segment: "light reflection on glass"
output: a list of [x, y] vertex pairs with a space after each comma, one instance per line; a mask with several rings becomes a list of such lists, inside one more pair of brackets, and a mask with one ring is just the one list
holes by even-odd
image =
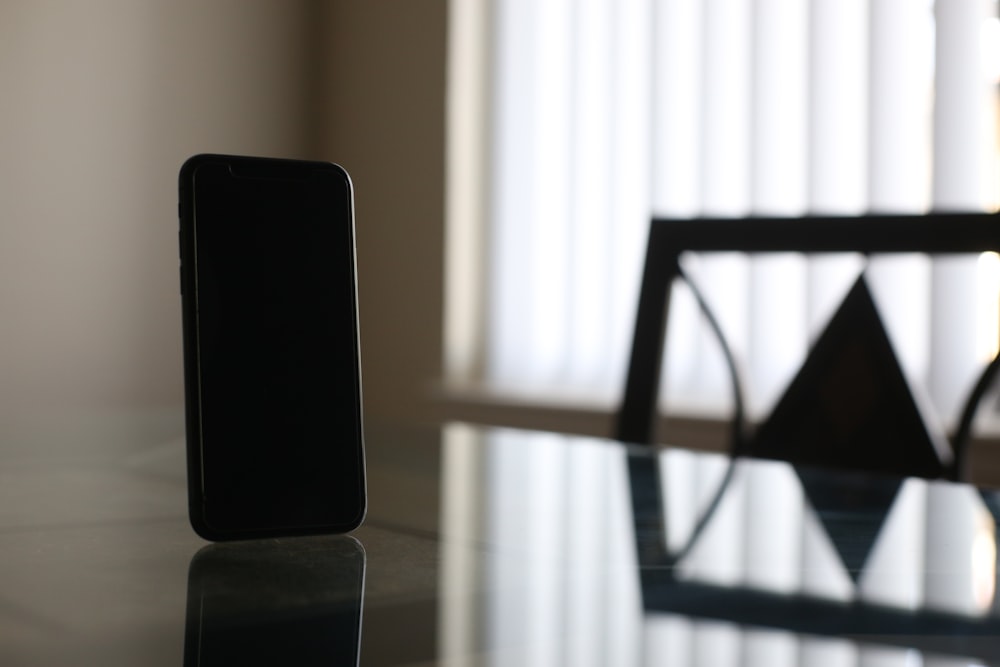
[[1000, 85], [1000, 18], [992, 16], [984, 19], [982, 27], [982, 47], [984, 68], [991, 81]]
[[[868, 555], [857, 564], [856, 585], [827, 528], [817, 518], [792, 467], [782, 462], [740, 463], [704, 531], [698, 536], [687, 555], [679, 561], [677, 574], [680, 579], [788, 594], [802, 594], [843, 602], [855, 599], [905, 610], [927, 608], [974, 617], [991, 609], [996, 577], [994, 522], [972, 487], [906, 479], [884, 517], [869, 509], [858, 518], [877, 527]], [[729, 461], [723, 456], [667, 451], [660, 456], [666, 550], [676, 553], [682, 550], [724, 479]], [[850, 534], [850, 549], [859, 550], [858, 534]], [[967, 564], [969, 553], [976, 553], [974, 565]], [[975, 580], [973, 588], [960, 582]]]
[[[925, 549], [925, 597], [923, 606], [929, 609], [967, 616], [977, 616], [989, 611], [992, 593], [987, 601], [987, 587], [995, 586], [995, 565], [986, 565], [978, 555], [988, 550], [983, 541], [991, 538], [984, 535], [985, 525], [996, 525], [980, 495], [971, 487], [932, 481], [928, 486], [926, 518], [927, 524], [927, 539]], [[983, 581], [988, 572], [994, 577], [989, 585]]]
[[[440, 644], [445, 664], [466, 665], [470, 655], [486, 656], [481, 665], [587, 665], [776, 666], [805, 664], [829, 667], [939, 665], [915, 651], [736, 625], [707, 618], [689, 618], [655, 607], [643, 608], [626, 451], [602, 440], [500, 430], [488, 433], [455, 426], [446, 433], [443, 452], [444, 475]], [[742, 460], [702, 533], [695, 530], [727, 474], [728, 461], [724, 456], [669, 450], [659, 454], [664, 549], [678, 553], [693, 536], [695, 543], [674, 569], [681, 586], [704, 583], [724, 589], [772, 592], [777, 600], [788, 595], [911, 611], [933, 610], [975, 618], [991, 610], [996, 596], [996, 524], [974, 488], [955, 484], [907, 479], [880, 518], [863, 509], [846, 520], [876, 521], [879, 530], [858, 572], [850, 573], [828, 522], [835, 509], [816, 510], [796, 469], [783, 463]], [[849, 530], [838, 538], [857, 542], [859, 533]], [[939, 664], [969, 664], [949, 659]]]
[[600, 664], [635, 665], [640, 657], [641, 603], [625, 453], [607, 442], [549, 434], [496, 430], [483, 440], [461, 426], [446, 430], [443, 446], [445, 493], [443, 500], [442, 595], [440, 642], [452, 665], [467, 664], [469, 654], [490, 654], [487, 664], [504, 665]]
[[645, 659], [640, 664], [646, 667], [661, 665], [684, 667], [970, 667], [980, 664], [963, 658], [926, 657], [911, 649], [854, 642], [848, 639], [802, 636], [776, 631], [747, 629], [734, 624], [690, 619], [676, 615], [653, 613], [644, 620]]
[[972, 592], [975, 607], [979, 610], [984, 612], [990, 610], [993, 604], [996, 590], [996, 568], [997, 562], [996, 525], [988, 511], [983, 511], [980, 515], [977, 529], [972, 541], [971, 552]]
[[907, 610], [916, 610], [924, 600], [925, 537], [927, 484], [921, 480], [907, 479], [900, 489], [858, 579], [859, 597], [870, 602]]

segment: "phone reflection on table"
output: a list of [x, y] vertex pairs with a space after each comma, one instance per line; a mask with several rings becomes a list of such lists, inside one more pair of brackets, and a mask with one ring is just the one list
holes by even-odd
[[364, 547], [349, 535], [212, 544], [197, 551], [189, 566], [184, 667], [236, 665], [357, 665], [360, 657], [361, 619], [366, 559]]

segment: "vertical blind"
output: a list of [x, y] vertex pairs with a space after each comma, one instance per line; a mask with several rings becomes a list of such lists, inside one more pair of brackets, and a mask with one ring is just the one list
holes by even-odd
[[[652, 215], [678, 217], [988, 210], [998, 204], [997, 136], [998, 28], [996, 2], [982, 0], [493, 0], [487, 11], [488, 50], [487, 165], [485, 381], [498, 390], [614, 398], [621, 389], [648, 223]], [[951, 418], [982, 362], [997, 347], [997, 257], [944, 259], [909, 256], [873, 259], [868, 268], [878, 304], [905, 369], [927, 389], [942, 418]], [[744, 257], [728, 255], [697, 258], [691, 266], [744, 367], [751, 413], [765, 410], [803, 359], [809, 343], [858, 272], [860, 258]], [[668, 405], [683, 409], [718, 410], [729, 392], [721, 356], [704, 333], [691, 297], [678, 292], [674, 300], [663, 393]]]
[[[739, 216], [992, 209], [998, 200], [996, 89], [1000, 78], [1000, 30], [995, 2], [967, 0], [452, 0], [452, 45], [452, 83], [465, 82], [475, 93], [452, 107], [451, 130], [481, 149], [483, 176], [453, 190], [452, 212], [473, 210], [476, 201], [488, 202], [481, 254], [454, 254], [449, 289], [473, 309], [484, 302], [482, 331], [459, 317], [450, 323], [452, 340], [474, 337], [484, 345], [482, 380], [508, 392], [615, 399], [621, 389], [649, 217]], [[627, 504], [592, 502], [628, 490], [623, 454], [599, 441], [579, 441], [570, 455], [541, 434], [527, 444], [499, 433], [488, 453], [469, 434], [445, 439], [443, 523], [455, 546], [480, 538], [532, 556], [530, 569], [467, 562], [460, 548], [445, 547], [442, 644], [455, 665], [478, 643], [525, 646], [509, 664], [652, 664], [651, 655], [679, 664], [912, 664], [913, 653], [667, 616], [641, 614], [633, 555], [607, 546], [633, 543]], [[893, 535], [869, 557], [876, 575], [852, 585], [787, 471], [779, 465], [738, 475], [686, 577], [912, 608], [923, 604], [956, 612], [977, 604], [973, 596], [952, 601], [948, 588], [920, 575], [967, 561], [976, 526], [954, 526], [961, 548], [940, 549], [924, 537], [949, 522], [948, 514], [926, 508], [979, 501], [921, 481], [908, 482], [894, 508]], [[998, 258], [936, 259], [879, 257], [868, 266], [878, 304], [905, 368], [924, 384], [943, 417], [948, 418], [983, 359], [997, 348]], [[744, 257], [729, 255], [697, 258], [691, 267], [744, 363], [752, 409], [764, 411], [862, 266], [858, 257]], [[717, 411], [730, 393], [723, 362], [703, 329], [691, 296], [679, 291], [673, 298], [664, 392], [668, 407]], [[725, 462], [673, 450], [662, 455], [661, 472], [674, 542], [682, 540], [723, 473]], [[478, 366], [468, 346], [449, 345], [450, 370]], [[478, 300], [468, 280], [478, 257], [487, 265], [485, 299]], [[464, 583], [481, 577], [496, 594], [487, 600], [461, 596]], [[502, 521], [512, 504], [533, 508], [517, 526]], [[790, 518], [787, 522], [755, 521], [777, 503]], [[557, 585], [566, 553], [575, 553], [575, 569]], [[542, 641], [539, 629], [562, 628], [555, 641]], [[641, 637], [642, 655], [629, 649]], [[614, 632], [590, 631], [614, 623]]]

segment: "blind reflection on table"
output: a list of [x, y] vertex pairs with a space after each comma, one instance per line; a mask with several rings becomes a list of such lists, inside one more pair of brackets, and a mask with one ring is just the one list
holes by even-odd
[[[997, 657], [996, 539], [995, 496], [966, 485], [799, 469], [778, 461], [731, 460], [723, 456], [668, 448], [653, 455], [597, 439], [452, 426], [445, 431], [443, 446], [443, 526], [440, 654], [458, 664], [479, 646], [499, 665], [573, 664], [731, 666], [969, 665]], [[490, 545], [480, 558], [460, 546], [472, 541]], [[487, 590], [485, 597], [468, 594], [478, 588]], [[657, 488], [636, 488], [651, 479]]]

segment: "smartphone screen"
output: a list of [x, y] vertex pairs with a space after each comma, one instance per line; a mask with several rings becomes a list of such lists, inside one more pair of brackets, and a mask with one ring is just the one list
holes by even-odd
[[204, 155], [191, 158], [181, 170], [181, 233], [185, 344], [185, 375], [192, 524], [205, 538], [218, 539], [350, 530], [362, 521], [365, 502], [352, 189], [348, 174], [335, 164]]

